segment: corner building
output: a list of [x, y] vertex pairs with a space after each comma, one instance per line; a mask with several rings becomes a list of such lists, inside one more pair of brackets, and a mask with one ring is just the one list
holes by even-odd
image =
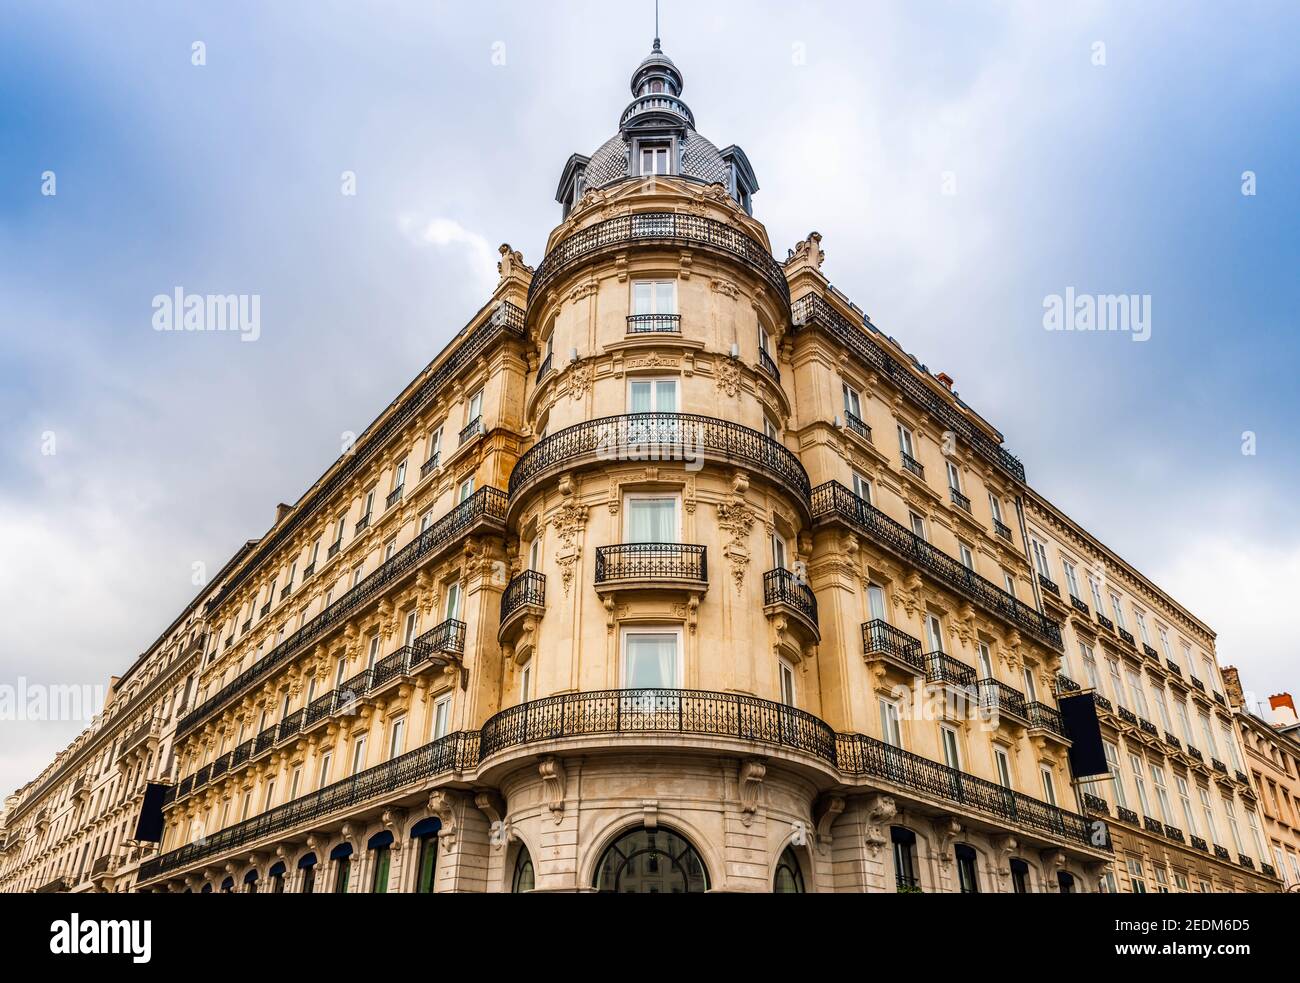
[[144, 889], [176, 892], [431, 891], [781, 891], [1072, 892], [1117, 888], [1110, 840], [1078, 812], [1067, 759], [1070, 742], [1055, 700], [1065, 647], [1059, 622], [1044, 611], [1025, 543], [1025, 473], [991, 426], [827, 283], [816, 233], [778, 262], [751, 205], [759, 185], [743, 150], [704, 139], [682, 97], [683, 76], [658, 43], [637, 69], [618, 133], [592, 155], [569, 158], [556, 193], [564, 214], [535, 270], [503, 245], [498, 289], [481, 312], [229, 574], [206, 611], [216, 642], [202, 675], [198, 704], [177, 726], [178, 783], [167, 793], [164, 851], [139, 872]]

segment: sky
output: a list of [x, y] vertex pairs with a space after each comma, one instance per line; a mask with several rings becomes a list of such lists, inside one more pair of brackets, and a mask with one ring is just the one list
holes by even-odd
[[[0, 685], [101, 685], [130, 666], [194, 595], [193, 564], [214, 570], [273, 523], [276, 502], [294, 502], [338, 455], [344, 432], [362, 430], [488, 299], [499, 245], [507, 241], [534, 265], [561, 212], [552, 197], [569, 154], [590, 153], [616, 131], [632, 72], [653, 39], [653, 3], [557, 2], [88, 2], [2, 0], [0, 39]], [[1300, 578], [1297, 314], [1299, 303], [1300, 10], [1290, 3], [790, 2], [662, 0], [661, 33], [702, 133], [719, 146], [743, 145], [762, 186], [754, 205], [779, 257], [812, 230], [822, 233], [829, 278], [1004, 433], [1036, 488], [1216, 630], [1220, 663], [1237, 665], [1255, 698], [1300, 687], [1290, 616]], [[176, 291], [258, 296], [260, 336], [154, 331], [154, 297]], [[1074, 293], [1149, 297], [1150, 333], [1045, 331], [1044, 301]], [[0, 722], [0, 790], [32, 779], [85, 721]]]

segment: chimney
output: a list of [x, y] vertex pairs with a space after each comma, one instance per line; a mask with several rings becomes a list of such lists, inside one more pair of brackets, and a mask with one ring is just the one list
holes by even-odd
[[1269, 700], [1273, 715], [1273, 722], [1276, 727], [1288, 727], [1300, 722], [1291, 693], [1283, 693], [1270, 696]]
[[276, 517], [272, 528], [279, 525], [288, 513], [292, 510], [293, 506], [283, 503], [278, 503], [276, 510]]
[[948, 374], [941, 372], [937, 374], [936, 379], [948, 389], [951, 390], [955, 381]]
[[1245, 699], [1238, 670], [1232, 666], [1223, 666], [1222, 673], [1227, 697], [1231, 706], [1242, 708], [1246, 707]]

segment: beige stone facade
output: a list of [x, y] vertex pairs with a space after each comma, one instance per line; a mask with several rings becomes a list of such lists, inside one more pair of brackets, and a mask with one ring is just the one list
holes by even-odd
[[[1188, 890], [1276, 890], [1279, 884], [1244, 865], [1248, 844], [1225, 860], [1127, 824], [1081, 815], [1056, 696], [1062, 676], [1075, 679], [1081, 638], [1167, 683], [1168, 670], [1083, 623], [1043, 590], [1024, 535], [1039, 529], [1044, 547], [1113, 564], [1111, 579], [1213, 661], [1213, 635], [1034, 493], [997, 430], [873, 325], [826, 278], [815, 232], [777, 261], [750, 204], [758, 185], [740, 148], [720, 150], [696, 133], [677, 70], [657, 48], [637, 70], [619, 134], [590, 157], [571, 158], [557, 196], [565, 210], [536, 269], [503, 245], [498, 288], [480, 312], [297, 503], [217, 583], [202, 609], [211, 641], [192, 708], [175, 724], [176, 783], [168, 790], [163, 848], [140, 869], [137, 885], [151, 891], [792, 891], [1059, 892], [1136, 889], [1123, 864], [1132, 855], [1188, 876]], [[1204, 767], [1180, 758], [1168, 766], [1247, 808], [1249, 788], [1214, 771], [1208, 747]], [[1167, 752], [1108, 719], [1109, 739], [1148, 756]], [[1221, 718], [1212, 696], [1186, 692], [1188, 703]]]

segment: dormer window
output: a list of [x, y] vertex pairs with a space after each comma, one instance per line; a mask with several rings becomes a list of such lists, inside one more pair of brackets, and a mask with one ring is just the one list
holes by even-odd
[[640, 175], [644, 176], [655, 175], [667, 175], [671, 173], [669, 165], [669, 156], [670, 146], [666, 143], [656, 143], [652, 144], [642, 144], [640, 148]]

